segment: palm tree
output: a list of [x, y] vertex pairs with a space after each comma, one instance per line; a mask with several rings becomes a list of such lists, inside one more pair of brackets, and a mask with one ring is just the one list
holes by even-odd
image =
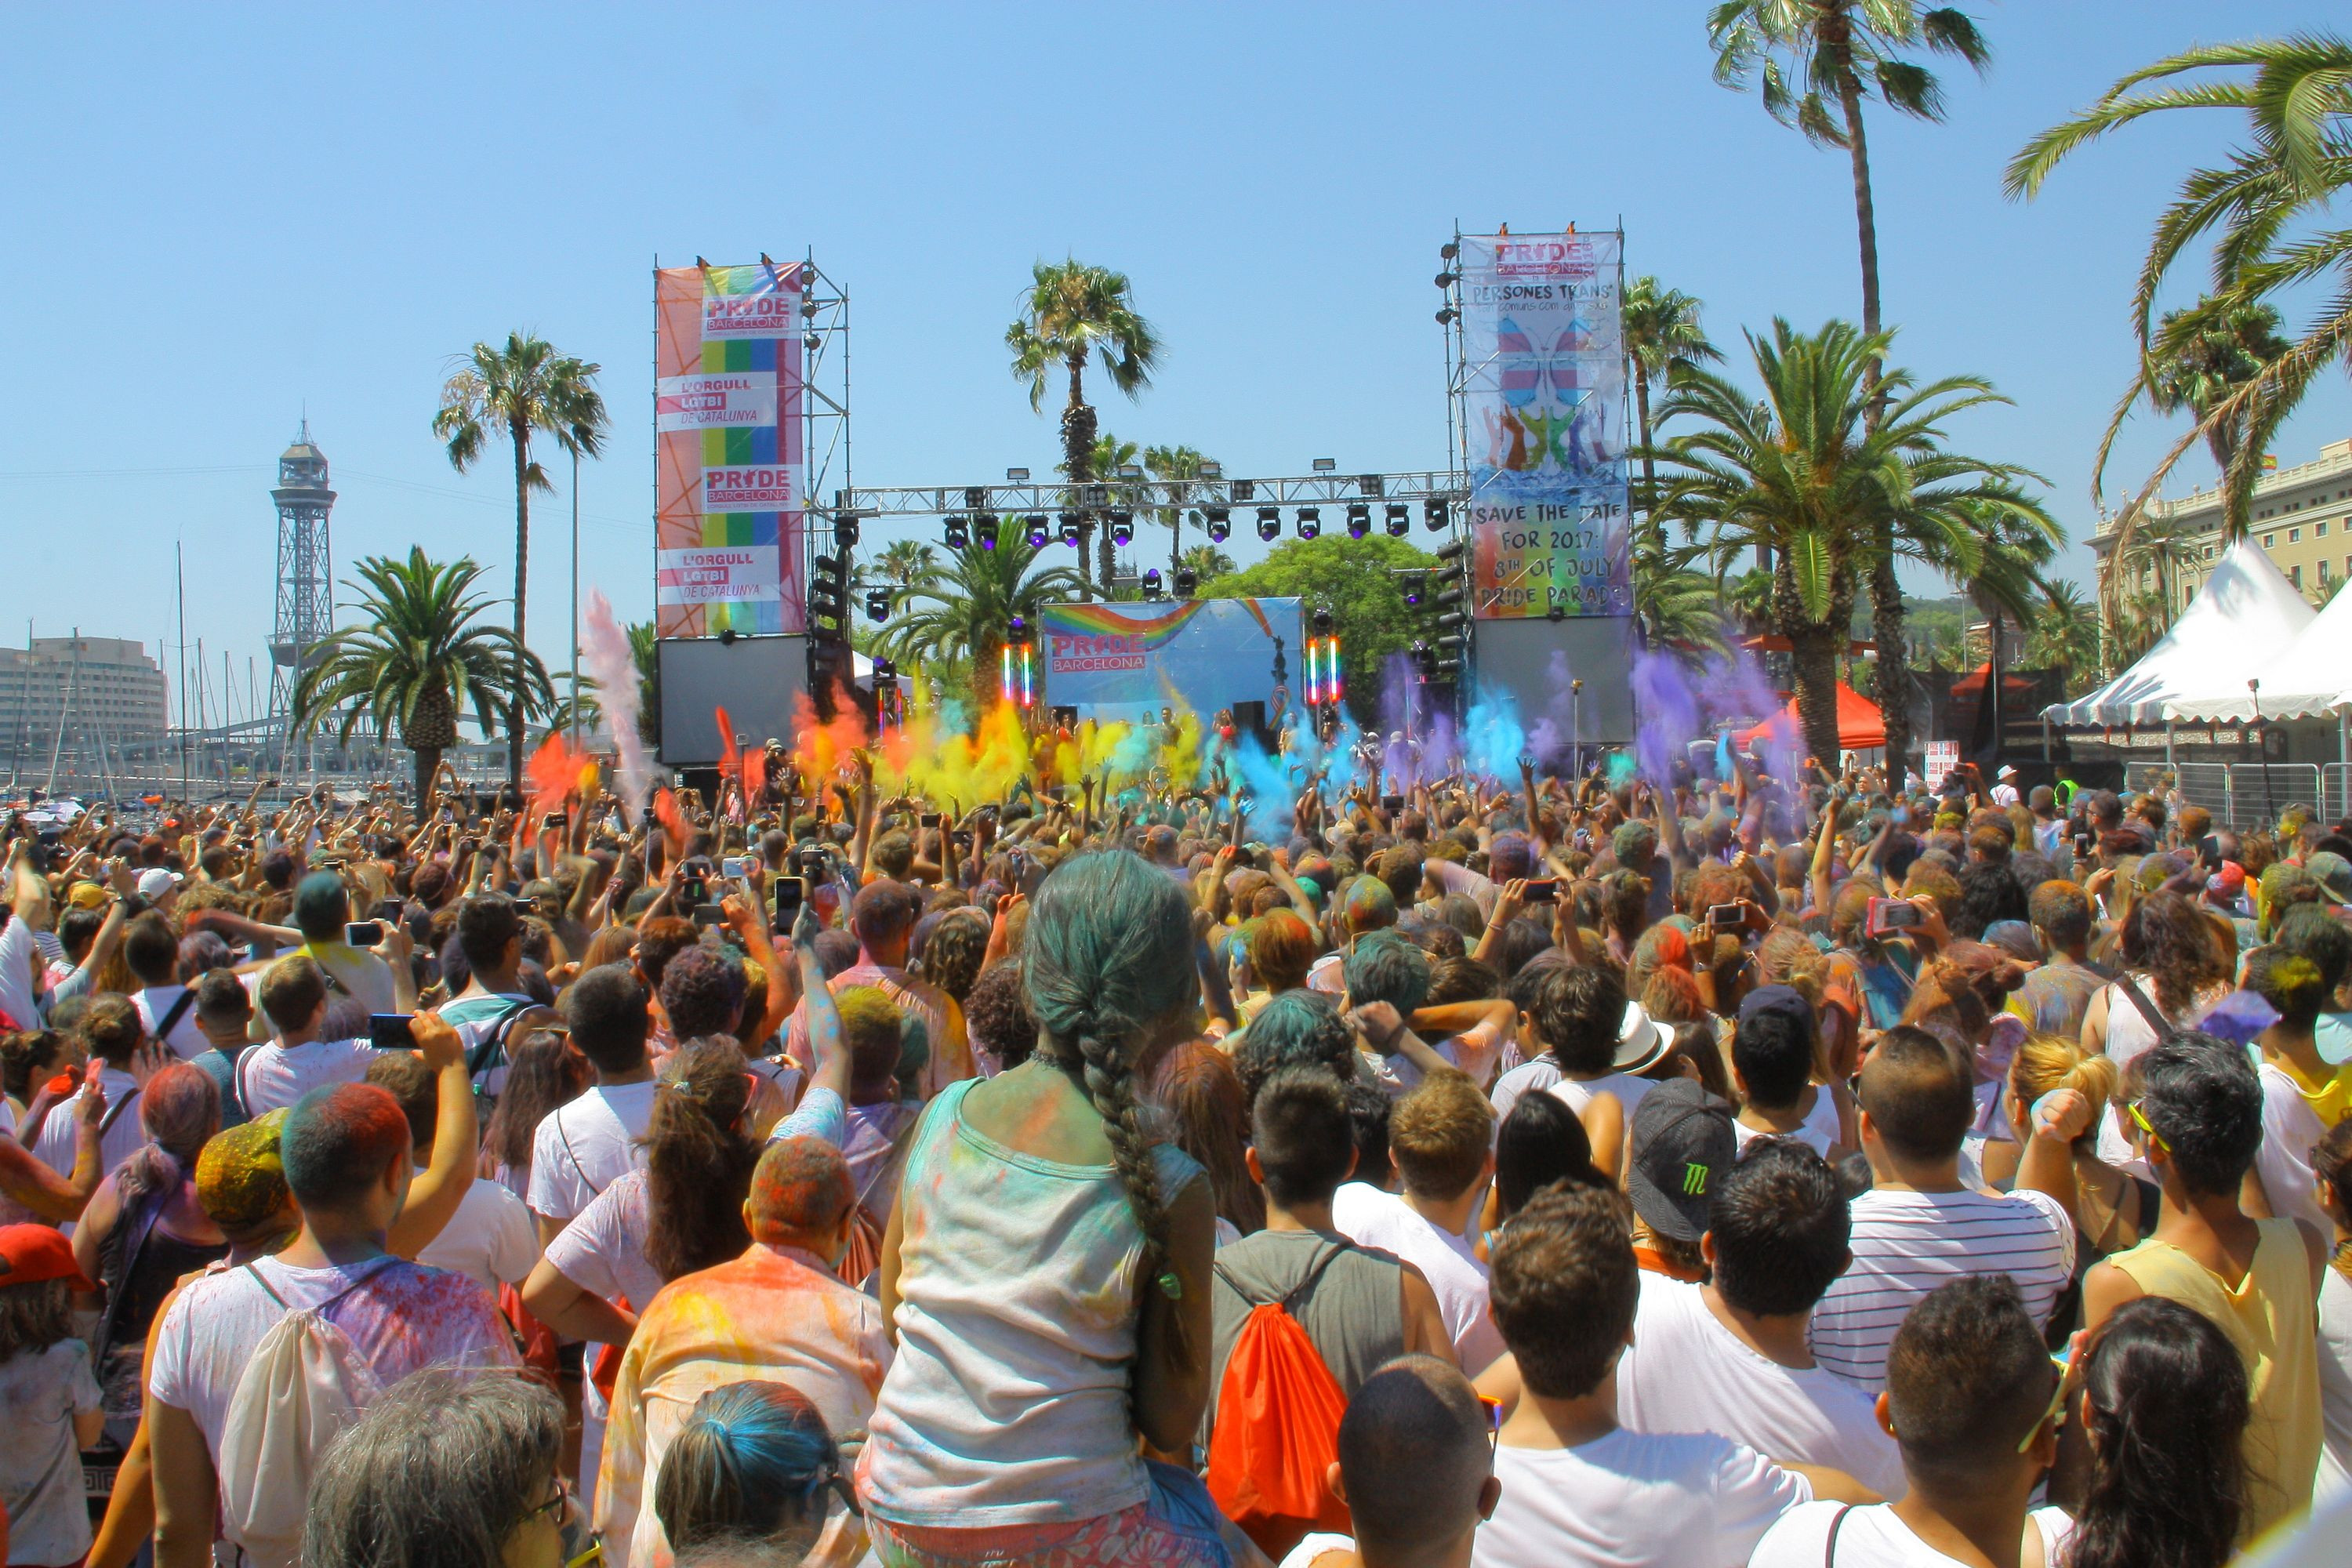
[[[1154, 328], [1134, 310], [1126, 275], [1069, 258], [1061, 263], [1036, 262], [1020, 315], [1004, 334], [1015, 377], [1028, 383], [1033, 410], [1041, 410], [1051, 371], [1057, 365], [1066, 371], [1069, 395], [1061, 417], [1064, 455], [1061, 468], [1076, 487], [1100, 477], [1092, 465], [1097, 414], [1084, 398], [1083, 375], [1089, 357], [1098, 353], [1102, 367], [1115, 387], [1132, 399], [1148, 386], [1161, 348]], [[1106, 535], [1099, 563], [1100, 584], [1107, 595], [1113, 568], [1112, 549]], [[1081, 506], [1081, 561], [1086, 561], [1096, 524], [1088, 510]]]
[[[1871, 373], [1883, 361], [1891, 337], [1832, 321], [1810, 337], [1776, 320], [1771, 339], [1748, 338], [1763, 395], [1760, 401], [1717, 373], [1686, 363], [1673, 368], [1657, 417], [1661, 429], [1683, 420], [1696, 426], [1666, 438], [1655, 454], [1666, 469], [1655, 514], [1698, 539], [1718, 581], [1728, 574], [1741, 550], [1762, 546], [1773, 551], [1771, 623], [1791, 643], [1801, 716], [1811, 750], [1824, 759], [1837, 755], [1835, 683], [1858, 590], [1876, 574], [1887, 541], [1895, 555], [1971, 574], [1982, 559], [1979, 533], [1989, 514], [2057, 531], [2044, 511], [2015, 488], [2028, 470], [1946, 451], [1941, 424], [1966, 408], [2004, 400], [1979, 378], [1955, 376], [1919, 385], [1901, 369]], [[1874, 427], [1867, 414], [1874, 402], [1882, 411]], [[1895, 715], [1885, 714], [1892, 746]]]
[[2020, 658], [2026, 668], [2057, 670], [2073, 677], [2101, 671], [2102, 634], [2097, 606], [2073, 581], [2043, 582], [2041, 601], [2025, 622], [2027, 630]]
[[889, 543], [873, 564], [879, 580], [894, 589], [903, 589], [921, 580], [937, 568], [937, 552], [927, 542], [901, 539]]
[[1171, 531], [1171, 574], [1183, 563], [1182, 528], [1185, 510], [1192, 500], [1193, 486], [1203, 483], [1201, 469], [1213, 462], [1190, 445], [1171, 447], [1155, 445], [1145, 449], [1141, 460], [1143, 465], [1159, 481], [1178, 486], [1171, 505], [1159, 509], [1159, 521]]
[[2235, 391], [2284, 354], [2291, 345], [2281, 334], [2282, 317], [2274, 306], [2250, 300], [2222, 300], [2208, 297], [2197, 305], [2167, 312], [2158, 322], [2156, 342], [2173, 345], [2157, 357], [2148, 378], [2147, 397], [2157, 412], [2169, 414], [2186, 407], [2197, 416], [2216, 466], [2225, 473], [2232, 467], [2239, 432], [2231, 422], [2205, 426], [2206, 416]]
[[890, 658], [907, 663], [940, 663], [968, 659], [972, 695], [981, 709], [992, 705], [996, 664], [1010, 623], [1016, 616], [1034, 624], [1047, 605], [1081, 594], [1087, 585], [1082, 574], [1066, 567], [1034, 568], [1043, 550], [1016, 536], [1003, 538], [994, 551], [973, 547], [948, 552], [946, 563], [893, 595], [894, 620], [877, 646]]
[[[2114, 552], [2101, 588], [2111, 603], [2121, 590], [2115, 566], [2165, 477], [2195, 441], [2226, 429], [2231, 455], [2222, 479], [2225, 537], [2233, 541], [2246, 531], [2263, 451], [2318, 374], [2352, 353], [2352, 227], [2342, 226], [2336, 202], [2352, 184], [2352, 38], [2310, 33], [2280, 39], [2195, 47], [2123, 77], [2086, 110], [2039, 134], [2011, 160], [2003, 184], [2010, 196], [2032, 198], [2063, 158], [2105, 133], [2151, 114], [2180, 108], [2243, 110], [2247, 135], [2220, 166], [2191, 171], [2158, 222], [2136, 286], [2133, 309], [2141, 367], [2113, 414], [2095, 469], [2095, 495], [2116, 435], [2130, 407], [2206, 330], [2298, 285], [2327, 279], [2333, 285], [2304, 336], [2200, 413], [2200, 423], [2172, 447], [2116, 521]], [[2182, 256], [2209, 235], [2212, 239], [2213, 295], [2197, 312], [2152, 326], [2157, 297]], [[2213, 77], [2205, 73], [2246, 68], [2252, 77]]]
[[1722, 354], [1706, 338], [1700, 325], [1700, 302], [1696, 297], [1662, 286], [1655, 277], [1643, 274], [1626, 286], [1622, 307], [1623, 342], [1635, 396], [1637, 423], [1643, 464], [1643, 510], [1655, 496], [1654, 464], [1648, 450], [1652, 445], [1651, 384], [1664, 381], [1674, 363], [1720, 363]]
[[[525, 641], [528, 577], [529, 498], [531, 491], [552, 489], [547, 471], [531, 456], [532, 435], [541, 432], [574, 458], [598, 456], [610, 421], [595, 382], [600, 365], [559, 353], [543, 339], [511, 331], [502, 348], [477, 342], [446, 382], [431, 426], [454, 468], [462, 473], [482, 456], [493, 437], [503, 436], [510, 444], [513, 457], [517, 521], [512, 633], [519, 645]], [[509, 707], [514, 725], [509, 737], [509, 783], [519, 785], [521, 775], [526, 702], [519, 688]]]
[[1238, 564], [1231, 555], [1214, 543], [1202, 542], [1185, 547], [1178, 561], [1179, 569], [1192, 569], [1200, 582], [1205, 584], [1214, 578], [1238, 570]]
[[[1868, 335], [1883, 330], [1875, 219], [1863, 105], [1873, 95], [1891, 110], [1924, 121], [1940, 121], [1945, 111], [1941, 85], [1931, 71], [1904, 55], [1917, 48], [1961, 59], [1982, 73], [1990, 64], [1990, 48], [1969, 16], [1954, 7], [1924, 8], [1914, 0], [1724, 0], [1709, 13], [1707, 25], [1719, 83], [1737, 88], [1757, 74], [1766, 110], [1817, 144], [1846, 150], [1852, 172], [1862, 278], [1862, 329]], [[1910, 739], [1907, 667], [1904, 648], [1904, 609], [1893, 541], [1882, 537], [1874, 547], [1868, 585], [1876, 656], [1873, 693], [1885, 715], [1888, 770], [1900, 778]], [[1874, 426], [1880, 414], [1874, 401], [1864, 423]], [[1881, 363], [1874, 358], [1867, 370], [1874, 382]]]
[[1669, 648], [1687, 662], [1697, 664], [1708, 654], [1727, 651], [1727, 597], [1722, 584], [1710, 574], [1694, 569], [1688, 563], [1704, 551], [1691, 545], [1676, 549], [1666, 541], [1664, 529], [1654, 520], [1646, 517], [1634, 524], [1632, 532], [1632, 568], [1637, 618], [1645, 645]]
[[495, 602], [469, 593], [484, 570], [469, 557], [453, 563], [430, 562], [419, 546], [405, 558], [367, 556], [356, 566], [361, 624], [338, 630], [317, 646], [318, 658], [304, 670], [295, 690], [293, 722], [304, 733], [340, 709], [339, 744], [365, 721], [382, 740], [396, 732], [413, 754], [414, 774], [420, 807], [445, 751], [456, 742], [458, 714], [469, 703], [485, 734], [495, 734], [501, 721], [519, 733], [535, 714], [553, 710], [553, 693], [545, 668], [511, 629], [476, 622]]
[[2185, 524], [2177, 513], [2142, 517], [2127, 543], [2118, 544], [2111, 552], [2116, 565], [2128, 576], [2146, 575], [2153, 579], [2152, 591], [2168, 625], [2185, 603], [2180, 578], [2182, 568], [2196, 564], [2201, 558], [2202, 531]]

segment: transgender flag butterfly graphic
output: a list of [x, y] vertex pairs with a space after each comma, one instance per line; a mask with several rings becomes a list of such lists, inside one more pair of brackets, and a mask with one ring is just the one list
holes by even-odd
[[1581, 384], [1580, 357], [1591, 346], [1591, 331], [1580, 317], [1571, 319], [1549, 351], [1538, 348], [1511, 317], [1502, 317], [1497, 325], [1497, 355], [1500, 391], [1506, 403], [1513, 408], [1524, 408], [1538, 401], [1547, 380], [1552, 387], [1552, 402], [1573, 409], [1591, 389]]

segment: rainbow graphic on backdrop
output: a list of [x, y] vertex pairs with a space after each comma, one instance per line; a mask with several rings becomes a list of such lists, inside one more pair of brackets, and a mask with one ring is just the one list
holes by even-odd
[[1287, 700], [1287, 682], [1305, 678], [1299, 602], [1297, 598], [1235, 598], [1170, 603], [1059, 604], [1041, 610], [1036, 627], [1045, 703], [1080, 708], [1082, 716], [1107, 720], [1148, 717], [1163, 706], [1182, 707], [1208, 715], [1240, 702], [1261, 701], [1276, 713]]

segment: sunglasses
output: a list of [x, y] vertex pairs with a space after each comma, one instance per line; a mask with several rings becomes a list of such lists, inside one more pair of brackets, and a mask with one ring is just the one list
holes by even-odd
[[2168, 1144], [2151, 1124], [2137, 1102], [2133, 1102], [2127, 1108], [2131, 1119], [2146, 1136], [2152, 1147], [2168, 1154], [2170, 1151]]
[[2066, 1368], [2063, 1364], [2058, 1367], [2057, 1384], [2047, 1409], [2020, 1440], [2015, 1450], [2021, 1456], [2025, 1455], [2046, 1427], [2055, 1421], [2058, 1429], [2063, 1430], [2067, 1391]]

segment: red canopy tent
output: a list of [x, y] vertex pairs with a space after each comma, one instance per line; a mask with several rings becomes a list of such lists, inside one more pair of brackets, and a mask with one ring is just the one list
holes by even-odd
[[[1841, 679], [1836, 685], [1836, 714], [1841, 749], [1859, 752], [1885, 747], [1886, 742], [1882, 714], [1876, 706]], [[1792, 698], [1784, 713], [1792, 734], [1802, 735], [1801, 722], [1796, 700]], [[1769, 720], [1737, 737], [1745, 745], [1764, 735], [1769, 725]]]

